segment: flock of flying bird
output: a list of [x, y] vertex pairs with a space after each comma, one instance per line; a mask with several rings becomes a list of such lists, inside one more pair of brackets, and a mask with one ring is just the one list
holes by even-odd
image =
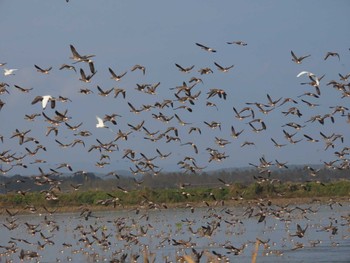
[[[34, 219], [29, 219], [18, 217], [18, 210], [6, 209], [6, 219], [3, 225], [8, 229], [9, 235], [3, 236], [0, 245], [0, 258], [6, 258], [6, 262], [16, 262], [17, 255], [21, 261], [52, 262], [111, 262], [115, 263], [126, 262], [189, 262], [231, 262], [238, 260], [245, 262], [250, 262], [251, 255], [258, 244], [261, 248], [260, 254], [272, 261], [288, 260], [296, 255], [290, 252], [300, 251], [304, 248], [315, 249], [325, 246], [333, 247], [336, 251], [344, 245], [345, 252], [347, 247], [345, 243], [350, 237], [347, 232], [350, 222], [350, 216], [345, 214], [339, 203], [334, 202], [330, 209], [332, 216], [326, 220], [315, 215], [321, 207], [317, 200], [311, 205], [275, 205], [261, 200], [248, 206], [238, 206], [233, 209], [227, 206], [198, 209], [195, 213], [184, 208], [162, 213], [153, 209], [135, 209], [116, 214], [94, 213], [86, 207], [82, 207], [80, 215], [56, 215], [56, 210], [45, 208], [41, 216]], [[246, 237], [245, 232], [255, 232], [256, 238]], [[306, 259], [311, 258], [306, 254]]]
[[[123, 117], [117, 112], [96, 117], [96, 128], [108, 128], [115, 137], [107, 142], [103, 139], [94, 137], [94, 132], [84, 129], [84, 122], [73, 124], [78, 117], [70, 116], [68, 109], [58, 110], [65, 103], [75, 103], [68, 97], [44, 94], [35, 96], [30, 104], [41, 103], [41, 112], [24, 114], [25, 120], [41, 124], [45, 121], [49, 124], [45, 129], [46, 140], [53, 136], [58, 146], [66, 149], [70, 147], [83, 146], [87, 152], [99, 151], [100, 156], [95, 165], [101, 168], [107, 167], [115, 160], [121, 159], [130, 161], [130, 171], [134, 174], [157, 174], [163, 169], [156, 161], [176, 155], [172, 153], [163, 153], [159, 146], [163, 143], [181, 146], [179, 152], [187, 151], [183, 159], [175, 160], [183, 172], [199, 173], [213, 161], [220, 162], [230, 157], [224, 152], [225, 147], [233, 147], [233, 143], [244, 133], [248, 139], [240, 142], [240, 147], [254, 146], [253, 135], [260, 133], [264, 135], [268, 132], [266, 117], [272, 112], [284, 107], [281, 113], [287, 118], [299, 120], [283, 123], [281, 131], [286, 140], [282, 143], [275, 138], [270, 138], [272, 143], [277, 149], [298, 143], [324, 143], [326, 151], [334, 150], [334, 160], [323, 162], [327, 168], [338, 169], [349, 169], [348, 157], [350, 150], [344, 143], [344, 134], [326, 134], [322, 131], [317, 134], [303, 133], [303, 129], [308, 126], [337, 124], [336, 120], [350, 122], [349, 108], [345, 105], [331, 105], [326, 115], [321, 105], [312, 101], [321, 97], [321, 86], [325, 85], [334, 88], [345, 103], [350, 96], [350, 85], [348, 81], [350, 74], [339, 73], [339, 80], [332, 80], [323, 85], [323, 77], [308, 71], [302, 71], [295, 77], [303, 79], [306, 77], [309, 81], [300, 83], [311, 87], [297, 98], [286, 97], [274, 98], [266, 93], [267, 100], [259, 102], [246, 102], [246, 106], [242, 108], [232, 105], [233, 112], [219, 112], [220, 106], [215, 100], [221, 104], [228, 100], [229, 91], [218, 88], [212, 88], [207, 91], [204, 107], [217, 109], [218, 114], [233, 114], [232, 122], [242, 122], [249, 128], [238, 129], [235, 124], [230, 127], [218, 121], [204, 119], [202, 123], [184, 121], [202, 104], [203, 88], [197, 86], [204, 85], [202, 77], [215, 73], [209, 66], [198, 69], [199, 76], [194, 76], [180, 85], [169, 89], [175, 93], [159, 102], [158, 90], [161, 86], [160, 81], [153, 84], [145, 83], [137, 83], [134, 89], [139, 93], [150, 94], [158, 100], [150, 104], [135, 105], [128, 98], [133, 89], [116, 87], [105, 90], [97, 84], [95, 92], [92, 88], [81, 88], [78, 92], [84, 95], [90, 95], [106, 97], [122, 98], [119, 104], [129, 108], [130, 112], [143, 117], [141, 123], [133, 124], [128, 121], [134, 117]], [[41, 154], [48, 156], [47, 148], [43, 141], [32, 134], [31, 129], [17, 129], [7, 136], [0, 134], [0, 138], [3, 144], [8, 140], [19, 139], [20, 151], [5, 150], [0, 154], [1, 173], [8, 174], [14, 168], [26, 168], [30, 164], [46, 163], [45, 159], [35, 159]], [[72, 64], [63, 64], [59, 69], [80, 72], [80, 82], [91, 83], [97, 72], [93, 61], [95, 55], [82, 55], [70, 44]], [[155, 143], [147, 147], [146, 151], [153, 148], [154, 155], [150, 157], [141, 149], [133, 149], [120, 146], [122, 140], [127, 141], [130, 136], [145, 139], [140, 145], [146, 145], [146, 141]], [[267, 161], [263, 152], [258, 164], [251, 164], [263, 174], [271, 174], [270, 167], [287, 168], [281, 161]], [[0, 94], [11, 96], [14, 92], [13, 87], [20, 92], [31, 94], [35, 92], [34, 87], [26, 88], [16, 84], [11, 85], [3, 81], [0, 86]], [[210, 145], [202, 150], [198, 145], [202, 131], [209, 128], [217, 132], [213, 137], [216, 147]], [[110, 78], [118, 83], [129, 71], [117, 73], [109, 66]], [[196, 160], [197, 155], [208, 152], [208, 165], [199, 165]], [[298, 56], [291, 50], [292, 61], [300, 65], [305, 59], [309, 59], [310, 55]], [[226, 73], [233, 69], [235, 65], [223, 66], [214, 61], [217, 71]], [[180, 72], [188, 74], [194, 71], [194, 65], [188, 67], [175, 63]], [[45, 68], [34, 64], [37, 72], [47, 75], [52, 71], [52, 66]], [[150, 126], [155, 127], [151, 119], [165, 123], [163, 130], [152, 130]], [[6, 77], [16, 74], [17, 69], [5, 69], [6, 63], [1, 63]], [[131, 68], [131, 72], [139, 70], [144, 77], [146, 66], [137, 64]], [[216, 53], [215, 49], [199, 43], [194, 44], [209, 53]], [[340, 55], [335, 52], [327, 52], [323, 60], [334, 57], [340, 60]], [[226, 42], [231, 45], [248, 46], [244, 41]], [[59, 137], [61, 133], [66, 138], [72, 137], [72, 141], [64, 144]], [[0, 111], [6, 111], [6, 100], [0, 99]], [[59, 167], [66, 167], [71, 171], [77, 172], [68, 161]], [[82, 67], [78, 71], [75, 65], [88, 64], [88, 71]], [[311, 113], [321, 109], [319, 114], [312, 115], [307, 119], [308, 108]], [[94, 138], [98, 144], [86, 145], [90, 138]], [[52, 166], [49, 172], [57, 174], [62, 172]], [[188, 150], [190, 146], [193, 150], [194, 155]], [[121, 127], [127, 123], [127, 130]], [[47, 108], [53, 109], [53, 115]], [[109, 138], [109, 133], [103, 138]], [[312, 167], [309, 172], [315, 172]], [[117, 156], [116, 152], [123, 153]]]
[[[309, 71], [302, 71], [295, 77], [308, 79], [302, 85], [308, 86], [308, 90], [296, 98], [274, 98], [267, 93], [263, 102], [247, 102], [245, 107], [232, 106], [232, 113], [219, 113], [220, 104], [228, 102], [231, 93], [225, 89], [211, 88], [203, 95], [204, 76], [216, 73], [211, 67], [197, 69], [197, 74], [180, 85], [170, 89], [173, 93], [168, 98], [149, 104], [136, 105], [127, 99], [132, 89], [116, 87], [106, 90], [97, 85], [95, 90], [85, 87], [76, 92], [82, 95], [113, 97], [124, 102], [131, 114], [142, 116], [142, 122], [135, 124], [125, 121], [128, 128], [123, 130], [120, 125], [126, 118], [117, 113], [96, 116], [96, 129], [106, 129], [106, 134], [101, 138], [94, 137], [94, 131], [84, 129], [84, 122], [74, 123], [79, 118], [69, 115], [68, 109], [60, 110], [62, 106], [75, 102], [68, 97], [45, 94], [35, 95], [29, 103], [34, 105], [40, 103], [40, 112], [25, 114], [24, 119], [44, 126], [45, 140], [33, 135], [31, 129], [16, 128], [11, 135], [0, 135], [1, 144], [5, 145], [8, 140], [12, 141], [18, 139], [18, 146], [21, 150], [15, 152], [11, 149], [4, 149], [0, 154], [1, 174], [17, 173], [31, 165], [36, 165], [41, 174], [35, 177], [36, 183], [51, 185], [50, 190], [45, 192], [48, 201], [57, 197], [57, 182], [49, 176], [67, 173], [83, 174], [89, 171], [75, 169], [69, 161], [52, 165], [48, 172], [39, 167], [47, 161], [36, 157], [50, 155], [49, 149], [43, 141], [51, 139], [63, 150], [80, 146], [85, 153], [98, 152], [98, 157], [95, 166], [107, 169], [109, 165], [118, 158], [130, 162], [130, 171], [135, 175], [149, 174], [156, 175], [162, 171], [161, 160], [177, 155], [173, 152], [164, 152], [158, 145], [171, 144], [181, 148], [177, 151], [187, 153], [177, 163], [179, 169], [185, 173], [200, 173], [213, 162], [220, 162], [230, 158], [224, 149], [231, 146], [245, 133], [266, 135], [269, 129], [265, 119], [271, 112], [280, 109], [285, 119], [291, 118], [301, 120], [297, 122], [285, 122], [281, 131], [286, 141], [280, 142], [275, 138], [269, 138], [271, 145], [277, 149], [300, 143], [324, 143], [324, 151], [334, 151], [334, 160], [324, 161], [325, 169], [349, 169], [350, 146], [346, 146], [346, 134], [331, 133], [307, 134], [302, 131], [308, 125], [335, 125], [339, 122], [350, 122], [350, 114], [347, 101], [350, 96], [350, 74], [339, 73], [339, 79], [330, 81], [324, 84], [324, 76], [319, 76]], [[79, 80], [85, 84], [92, 83], [97, 73], [94, 62], [95, 55], [81, 55], [74, 46], [70, 45], [72, 63], [62, 65], [58, 70], [69, 70], [79, 74]], [[201, 122], [186, 122], [187, 117], [201, 104], [204, 97], [206, 108], [215, 108], [219, 114], [233, 114], [233, 121], [243, 122], [248, 128], [238, 129], [233, 125], [227, 129], [226, 125], [218, 121], [205, 119]], [[4, 71], [5, 81], [0, 83], [0, 114], [6, 111], [6, 96], [10, 96], [17, 91], [30, 94], [34, 93], [36, 88], [26, 88], [16, 84], [11, 85], [6, 80], [16, 74], [17, 69], [7, 69], [5, 63], [0, 63]], [[326, 114], [315, 114], [306, 119], [309, 107], [314, 111], [323, 106], [309, 100], [316, 100], [322, 96], [322, 88], [333, 88], [345, 105], [332, 105]], [[278, 160], [270, 161], [262, 154], [258, 164], [249, 163], [261, 174], [260, 179], [268, 178], [274, 166], [280, 169], [288, 169], [287, 163]], [[158, 89], [162, 87], [160, 81], [153, 84], [145, 83], [137, 83], [134, 89], [139, 94], [148, 94], [158, 99]], [[140, 149], [132, 149], [127, 146], [131, 136], [139, 136], [155, 153], [151, 157]], [[198, 146], [203, 129], [213, 130], [216, 148], [208, 147], [204, 149]], [[108, 236], [103, 231], [100, 239], [96, 235], [96, 231], [90, 224], [92, 238], [102, 246], [109, 246]], [[128, 74], [128, 70], [118, 73], [109, 66], [110, 78], [118, 83]], [[218, 228], [219, 224], [213, 223], [201, 228], [201, 233], [206, 237]], [[213, 64], [218, 72], [228, 73], [235, 65], [224, 66], [214, 60]], [[260, 204], [258, 214], [260, 222], [264, 221], [266, 214], [271, 213], [265, 204]], [[185, 66], [175, 63], [175, 67], [182, 73], [193, 74], [195, 66]], [[301, 64], [311, 55], [298, 56], [291, 50], [291, 58], [294, 63]], [[208, 153], [208, 163], [200, 166], [196, 160], [196, 156], [203, 153]], [[49, 75], [53, 68], [34, 65], [37, 73]], [[145, 66], [137, 64], [130, 71], [139, 71], [142, 76], [149, 74]], [[6, 225], [9, 230], [16, 224], [11, 211], [7, 210], [9, 217]], [[194, 44], [208, 53], [217, 53], [215, 49], [199, 43]], [[150, 120], [164, 123], [163, 130], [153, 130]], [[304, 166], [312, 178], [317, 178], [318, 169], [308, 166]], [[334, 58], [340, 60], [340, 55], [335, 52], [327, 52], [323, 60]], [[302, 238], [307, 229], [298, 225], [295, 236]], [[240, 141], [240, 148], [256, 145], [253, 140]], [[175, 246], [182, 245], [189, 248], [191, 243], [168, 239]], [[87, 220], [92, 217], [92, 210], [82, 210], [81, 216]], [[35, 258], [37, 254], [21, 251], [20, 258]], [[248, 46], [244, 41], [227, 42], [228, 45]], [[44, 241], [43, 247], [53, 241], [41, 233]], [[231, 252], [239, 254], [240, 249], [226, 245]], [[133, 235], [124, 236], [131, 242], [137, 242]], [[92, 244], [85, 235], [82, 241], [88, 246]], [[36, 232], [37, 227], [28, 225], [28, 231]], [[64, 140], [72, 138], [70, 142], [62, 142], [59, 136], [62, 132]], [[194, 262], [199, 262], [201, 255], [193, 251], [197, 258]], [[125, 222], [114, 222], [119, 228]], [[90, 140], [96, 142], [88, 146]], [[183, 139], [192, 136], [193, 140]], [[78, 70], [77, 65], [83, 65]], [[148, 205], [153, 204], [148, 199]]]

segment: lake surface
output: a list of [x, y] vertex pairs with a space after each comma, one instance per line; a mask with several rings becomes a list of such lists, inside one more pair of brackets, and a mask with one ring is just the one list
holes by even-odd
[[[86, 218], [78, 213], [17, 215], [11, 218], [4, 210], [1, 216], [0, 239], [0, 262], [7, 260], [19, 262], [22, 248], [23, 261], [36, 262], [105, 262], [121, 260], [125, 256], [125, 262], [143, 262], [145, 254], [156, 262], [175, 262], [187, 254], [195, 259], [194, 251], [203, 253], [199, 262], [252, 262], [252, 255], [256, 248], [258, 237], [259, 243], [256, 262], [350, 262], [350, 203], [335, 204], [331, 206], [317, 204], [282, 207], [271, 205], [260, 204], [230, 207], [226, 206], [195, 208], [193, 212], [188, 207], [172, 209], [114, 211], [106, 212], [93, 212]], [[297, 224], [306, 231], [302, 237], [296, 236]], [[10, 230], [2, 224], [9, 226], [12, 220], [17, 227]], [[37, 252], [39, 257], [30, 258], [29, 252]]]

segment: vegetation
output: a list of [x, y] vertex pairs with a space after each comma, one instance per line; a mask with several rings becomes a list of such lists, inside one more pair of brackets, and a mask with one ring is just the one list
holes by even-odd
[[130, 176], [97, 176], [91, 173], [66, 176], [52, 174], [45, 177], [44, 184], [42, 176], [0, 176], [0, 205], [4, 208], [23, 208], [34, 206], [38, 209], [59, 207], [62, 211], [72, 210], [82, 205], [93, 206], [100, 209], [109, 209], [141, 206], [147, 208], [153, 208], [177, 205], [181, 207], [205, 205], [223, 201], [228, 202], [248, 202], [263, 198], [267, 198], [276, 202], [280, 199], [307, 198], [323, 198], [350, 197], [350, 183], [348, 170], [339, 170], [319, 169], [317, 176], [310, 176], [307, 170], [301, 167], [294, 168], [273, 170], [270, 174], [262, 174], [255, 169], [241, 169], [221, 170], [196, 174], [174, 173], [162, 173], [157, 176], [145, 175], [136, 177]]
[[[314, 198], [327, 197], [331, 198], [340, 197], [346, 197], [350, 196], [350, 180], [340, 180], [327, 183], [312, 182], [300, 183], [270, 183], [272, 182], [244, 184], [237, 183], [226, 186], [214, 187], [189, 187], [182, 189], [178, 188], [160, 188], [154, 189], [146, 187], [138, 189], [131, 190], [126, 193], [118, 189], [111, 191], [107, 191], [99, 189], [95, 190], [74, 190], [67, 192], [57, 192], [58, 200], [46, 200], [44, 194], [39, 192], [29, 192], [25, 194], [12, 192], [0, 195], [0, 203], [1, 207], [10, 208], [15, 207], [20, 208], [24, 208], [29, 205], [37, 207], [77, 207], [82, 205], [97, 206], [101, 207], [106, 206], [124, 207], [140, 205], [147, 206], [151, 204], [158, 204], [159, 206], [183, 203], [200, 204], [204, 202], [210, 202], [234, 200], [238, 201], [243, 200], [254, 200], [260, 198], [268, 198], [272, 200], [278, 198]], [[114, 200], [115, 202], [107, 202], [103, 205], [104, 200]]]

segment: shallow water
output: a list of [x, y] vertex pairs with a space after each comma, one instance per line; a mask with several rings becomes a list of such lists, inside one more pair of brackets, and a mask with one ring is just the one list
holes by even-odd
[[[71, 213], [46, 215], [48, 219], [56, 222], [49, 224], [45, 220], [45, 215], [32, 214], [15, 216], [18, 227], [10, 231], [1, 224], [0, 231], [0, 245], [4, 247], [9, 246], [9, 241], [15, 241], [16, 253], [5, 253], [6, 248], [0, 248], [2, 254], [0, 262], [9, 259], [18, 262], [21, 249], [33, 251], [37, 251], [40, 257], [26, 260], [30, 261], [51, 262], [98, 262], [121, 258], [122, 254], [127, 254], [125, 262], [131, 262], [131, 255], [140, 255], [136, 262], [143, 262], [143, 250], [147, 251], [150, 258], [155, 258], [155, 262], [175, 262], [178, 256], [189, 255], [193, 257], [192, 247], [198, 252], [204, 252], [200, 262], [214, 261], [229, 262], [251, 262], [257, 238], [266, 242], [266, 247], [262, 244], [258, 247], [257, 262], [350, 262], [350, 231], [349, 222], [344, 218], [350, 215], [349, 203], [344, 203], [340, 206], [312, 205], [312, 211], [317, 210], [316, 214], [310, 211], [303, 213], [294, 206], [288, 206], [292, 211], [278, 218], [274, 215], [268, 214], [263, 222], [258, 223], [258, 214], [259, 208], [255, 207], [251, 217], [243, 214], [248, 207], [217, 207], [213, 209], [203, 208], [196, 208], [193, 214], [188, 208], [153, 210], [141, 210], [139, 214], [134, 211], [93, 212], [91, 217], [87, 220], [78, 213]], [[303, 238], [292, 236], [296, 233], [297, 223], [303, 228], [308, 227]], [[230, 245], [243, 249], [236, 255], [223, 246]], [[26, 223], [37, 225], [38, 233], [29, 233]], [[337, 233], [332, 233], [323, 229], [327, 226], [337, 227]], [[8, 225], [9, 216], [4, 212], [0, 220]], [[38, 240], [42, 245], [46, 242], [44, 237], [49, 237], [43, 249], [38, 249]], [[214, 229], [211, 234], [206, 234], [204, 230], [209, 226]], [[271, 206], [268, 211], [276, 211], [278, 207]], [[103, 242], [102, 234], [109, 235]], [[63, 243], [70, 244], [72, 247], [64, 247]], [[300, 205], [299, 207], [307, 208], [311, 205]], [[295, 249], [298, 242], [302, 248]], [[59, 226], [58, 230], [53, 230], [55, 225]], [[87, 242], [93, 242], [90, 246]], [[22, 240], [17, 239], [25, 239], [28, 243]]]

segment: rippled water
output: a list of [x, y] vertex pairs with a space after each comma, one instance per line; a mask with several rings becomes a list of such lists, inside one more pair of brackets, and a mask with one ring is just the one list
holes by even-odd
[[[121, 258], [122, 254], [127, 254], [125, 262], [131, 262], [131, 255], [140, 255], [136, 262], [143, 262], [145, 249], [150, 258], [155, 258], [155, 262], [175, 262], [177, 256], [189, 255], [193, 257], [192, 247], [198, 252], [204, 252], [200, 262], [217, 262], [221, 255], [221, 262], [251, 262], [257, 238], [266, 242], [265, 247], [262, 243], [258, 249], [257, 262], [350, 262], [350, 230], [349, 223], [346, 219], [350, 214], [349, 203], [343, 203], [342, 206], [312, 205], [312, 210], [319, 210], [315, 213], [310, 212], [302, 213], [300, 209], [293, 209], [290, 214], [279, 218], [273, 215], [267, 215], [265, 221], [258, 223], [258, 210], [256, 206], [251, 217], [243, 215], [248, 207], [218, 207], [214, 209], [198, 208], [192, 213], [189, 208], [184, 208], [141, 211], [137, 214], [134, 210], [129, 211], [95, 212], [86, 220], [77, 213], [46, 215], [48, 220], [56, 221], [48, 225], [45, 221], [45, 215], [21, 215], [15, 216], [18, 227], [10, 231], [1, 224], [0, 231], [0, 245], [4, 247], [10, 246], [9, 241], [15, 241], [15, 253], [5, 253], [6, 248], [0, 248], [2, 254], [0, 262], [8, 258], [18, 263], [21, 250], [37, 251], [41, 257], [30, 260], [44, 262], [66, 262], [70, 260], [74, 262], [98, 262]], [[297, 223], [303, 228], [308, 227], [304, 237], [291, 236], [296, 233]], [[39, 232], [30, 234], [25, 222], [36, 225]], [[237, 256], [225, 247], [231, 245], [242, 250]], [[211, 235], [205, 234], [204, 230], [208, 225], [215, 228]], [[337, 227], [336, 234], [324, 230], [326, 226]], [[49, 237], [48, 242], [43, 249], [38, 249], [38, 241], [43, 245], [45, 237]], [[0, 220], [8, 225], [9, 216], [4, 212]], [[89, 242], [95, 241], [89, 246], [84, 240], [84, 232]], [[103, 233], [108, 236], [105, 242], [101, 241]], [[63, 243], [70, 244], [72, 247], [64, 247]], [[311, 205], [302, 205], [301, 208], [307, 208]], [[279, 209], [271, 205], [270, 210]], [[58, 230], [53, 230], [55, 225], [59, 226]], [[288, 206], [289, 210], [296, 206]], [[296, 248], [297, 244], [304, 247]], [[95, 234], [91, 228], [95, 228]]]

